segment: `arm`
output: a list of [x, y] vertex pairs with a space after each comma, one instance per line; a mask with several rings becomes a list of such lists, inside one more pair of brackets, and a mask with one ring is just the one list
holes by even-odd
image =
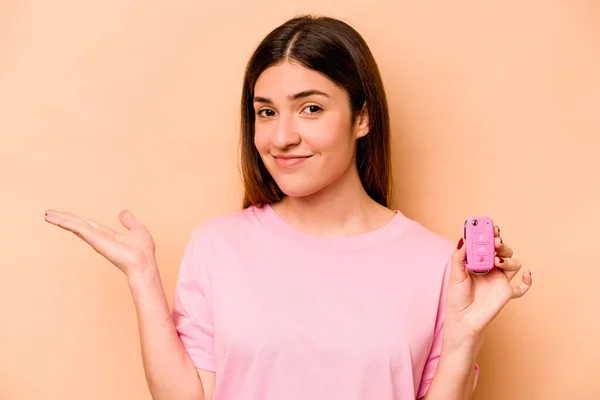
[[118, 216], [127, 230], [124, 234], [86, 218], [50, 209], [46, 213], [46, 222], [74, 233], [123, 272], [126, 276], [134, 301], [137, 315], [143, 362], [147, 380], [152, 396], [156, 400], [212, 400], [215, 378], [214, 373], [196, 369], [185, 350], [176, 330], [166, 299], [155, 258], [155, 244], [147, 228], [125, 210]]
[[464, 246], [464, 240], [460, 239], [452, 258], [443, 343], [440, 353], [439, 362], [429, 388], [423, 399], [428, 400], [471, 400], [474, 387], [475, 373], [475, 359], [481, 345], [484, 330], [509, 301], [522, 297], [528, 291], [532, 284], [530, 271], [523, 274], [521, 283], [516, 285], [510, 283], [522, 266], [520, 261], [513, 258], [513, 251], [500, 237], [500, 230], [496, 225], [494, 229], [495, 267], [485, 275], [472, 275], [465, 268], [466, 252]]
[[175, 329], [159, 275], [158, 268], [154, 265], [148, 268], [141, 269], [142, 273], [134, 274], [129, 277], [128, 281], [134, 301], [137, 314], [143, 361], [146, 377], [153, 399], [158, 400], [168, 400], [172, 399], [183, 400], [208, 400], [212, 399], [214, 388], [214, 373], [209, 371], [197, 370], [184, 349]]
[[457, 346], [452, 349], [448, 346], [442, 349], [438, 365], [434, 377], [428, 390], [425, 396], [420, 399], [426, 400], [471, 400], [474, 391], [475, 379], [477, 368], [475, 362], [476, 355], [481, 344], [479, 341], [474, 343], [465, 343], [461, 346]]

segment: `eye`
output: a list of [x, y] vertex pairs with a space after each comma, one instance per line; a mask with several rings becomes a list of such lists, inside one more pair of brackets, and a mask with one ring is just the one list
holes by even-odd
[[316, 105], [310, 105], [306, 107], [305, 106], [304, 110], [309, 110], [309, 114], [314, 115], [319, 113], [322, 109], [322, 108]]
[[[267, 118], [275, 115], [275, 113], [273, 110], [264, 108], [258, 111], [259, 112], [255, 113], [261, 117]], [[266, 115], [265, 113], [266, 111]]]

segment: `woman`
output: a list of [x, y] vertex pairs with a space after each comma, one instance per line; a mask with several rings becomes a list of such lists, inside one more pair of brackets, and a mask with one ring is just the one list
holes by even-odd
[[511, 286], [510, 282], [521, 266], [495, 226], [496, 266], [488, 275], [472, 276], [464, 268], [465, 252], [462, 239], [456, 245], [404, 216], [400, 211], [390, 209], [391, 177], [388, 110], [384, 90], [376, 63], [361, 36], [347, 24], [331, 18], [296, 17], [271, 32], [256, 49], [247, 66], [243, 87], [241, 149], [245, 193], [242, 210], [206, 221], [193, 231], [182, 261], [172, 312], [168, 306], [156, 266], [154, 241], [145, 226], [124, 209], [119, 218], [128, 231], [122, 234], [85, 218], [50, 209], [45, 220], [78, 235], [125, 273], [136, 305], [147, 381], [155, 399], [289, 399], [444, 399], [470, 399], [478, 371], [475, 361], [484, 329], [510, 299], [524, 295], [531, 284], [531, 273], [525, 273], [521, 285]]

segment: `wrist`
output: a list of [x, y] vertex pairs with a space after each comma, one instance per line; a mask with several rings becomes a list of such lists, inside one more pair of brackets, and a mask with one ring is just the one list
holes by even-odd
[[149, 283], [149, 282], [153, 282], [160, 278], [159, 270], [157, 265], [155, 261], [150, 261], [145, 264], [131, 269], [126, 275], [128, 283], [130, 287], [137, 287], [141, 285], [145, 285]]
[[446, 354], [450, 357], [455, 358], [459, 357], [467, 361], [471, 360], [474, 362], [477, 355], [483, 343], [483, 335], [479, 333], [475, 334], [463, 325], [450, 320], [446, 322], [444, 329], [444, 336], [442, 349], [442, 353]]
[[476, 363], [479, 347], [466, 345], [462, 346], [449, 346], [445, 343], [444, 343], [441, 350], [440, 357], [440, 364], [446, 364], [454, 366], [454, 369], [462, 369], [463, 366], [466, 369], [471, 368], [472, 365]]

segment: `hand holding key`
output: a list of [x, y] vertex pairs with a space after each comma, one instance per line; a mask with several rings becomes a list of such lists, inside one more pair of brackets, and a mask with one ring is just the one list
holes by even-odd
[[128, 278], [132, 274], [155, 265], [155, 243], [147, 228], [141, 223], [127, 210], [123, 210], [119, 215], [120, 221], [127, 230], [125, 233], [121, 233], [87, 218], [70, 213], [53, 210], [47, 210], [45, 220], [50, 223], [73, 233], [87, 243], [96, 251], [120, 269]]
[[[461, 238], [452, 257], [444, 333], [444, 338], [458, 348], [461, 344], [471, 342], [476, 343], [480, 341], [484, 330], [491, 322], [511, 300], [523, 297], [529, 290], [532, 284], [531, 272], [527, 271], [522, 275], [520, 283], [516, 284], [510, 283], [522, 267], [521, 262], [514, 257], [513, 249], [506, 244], [500, 235], [500, 229], [497, 225], [489, 229], [490, 241], [482, 252], [488, 254], [490, 265], [483, 261], [483, 271], [489, 271], [483, 275], [473, 274], [466, 266], [467, 251], [464, 238]], [[479, 218], [487, 223], [490, 219]], [[470, 257], [477, 253], [470, 252]], [[472, 267], [478, 266], [475, 262]], [[471, 234], [467, 233], [468, 239]]]

